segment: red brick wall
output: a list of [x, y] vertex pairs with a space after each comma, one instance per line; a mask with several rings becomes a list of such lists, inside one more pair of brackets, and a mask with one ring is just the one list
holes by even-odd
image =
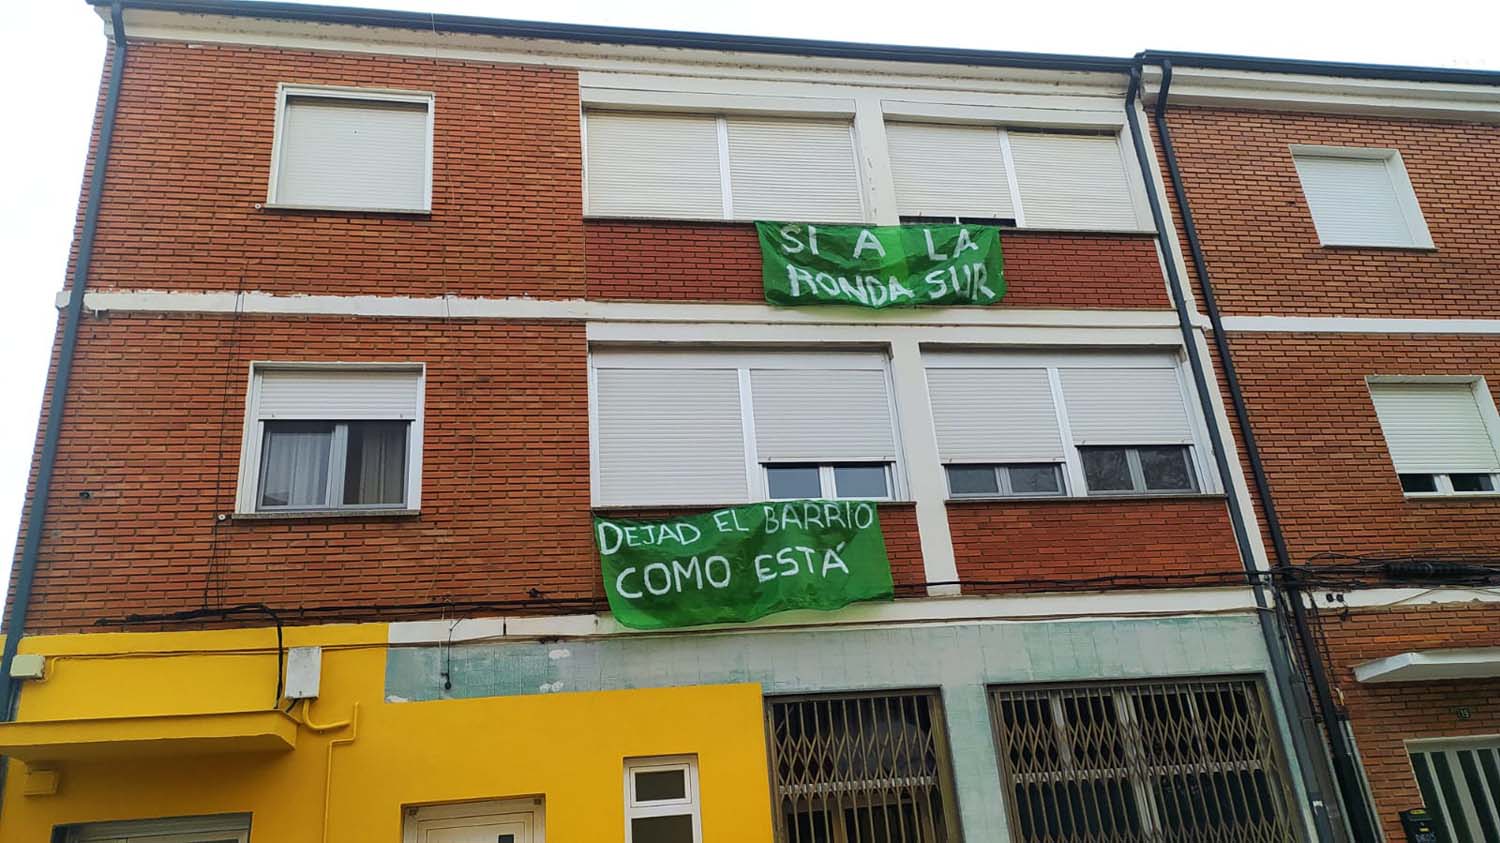
[[[94, 258], [93, 287], [185, 290], [260, 290], [280, 293], [579, 297], [582, 293], [581, 155], [577, 79], [573, 71], [473, 62], [216, 46], [141, 43], [130, 50]], [[431, 216], [256, 210], [265, 201], [273, 141], [277, 84], [282, 82], [429, 91], [435, 94], [433, 206]]]
[[[748, 224], [684, 222], [591, 220], [585, 224], [589, 298], [669, 301], [764, 302], [759, 247], [754, 228]], [[1152, 237], [1007, 232], [1002, 237], [1007, 288], [1004, 306], [1023, 308], [1167, 309], [1170, 305]]]
[[1432, 548], [1489, 550], [1500, 547], [1500, 498], [1405, 499], [1393, 468], [1364, 378], [1371, 375], [1484, 375], [1492, 389], [1500, 385], [1500, 338], [1480, 336], [1233, 333], [1231, 337], [1235, 362], [1293, 561], [1301, 564], [1321, 552], [1360, 553], [1410, 551]]
[[[1334, 678], [1349, 713], [1358, 745], [1376, 802], [1376, 808], [1389, 839], [1400, 840], [1398, 811], [1423, 804], [1404, 744], [1405, 740], [1500, 733], [1500, 680], [1474, 680], [1414, 683], [1362, 684], [1354, 680], [1352, 669], [1357, 664], [1406, 652], [1425, 649], [1500, 646], [1500, 603], [1450, 603], [1379, 610], [1354, 610], [1342, 621], [1337, 613], [1326, 610], [1321, 613], [1334, 666]], [[1469, 719], [1461, 721], [1458, 709], [1468, 708]]]
[[[1500, 167], [1500, 126], [1394, 118], [1175, 107], [1169, 113], [1169, 122], [1185, 185], [1219, 300], [1226, 314], [1389, 316], [1440, 318], [1500, 318]], [[1433, 251], [1320, 246], [1288, 145], [1293, 143], [1399, 149], [1437, 249]]]
[[[125, 316], [85, 320], [55, 476], [28, 631], [84, 630], [97, 618], [252, 602], [291, 606], [526, 599], [533, 588], [550, 598], [602, 599], [590, 534], [586, 365], [583, 325], [449, 321]], [[415, 517], [216, 521], [215, 515], [233, 510], [248, 366], [251, 360], [396, 360], [427, 363], [422, 513]]]
[[[1049, 589], [1026, 583], [1040, 579], [1074, 581], [1116, 576], [1128, 578], [1223, 572], [1226, 581], [1242, 570], [1223, 498], [1080, 499], [1051, 501], [995, 501], [949, 502], [948, 514], [960, 580], [993, 583], [962, 586], [967, 593]], [[1102, 590], [1109, 585], [1091, 585]]]

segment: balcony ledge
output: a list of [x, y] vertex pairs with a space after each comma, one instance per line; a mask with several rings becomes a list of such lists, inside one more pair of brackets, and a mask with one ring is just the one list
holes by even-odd
[[1384, 683], [1495, 678], [1500, 676], [1500, 647], [1463, 649], [1439, 649], [1404, 653], [1359, 664], [1354, 667], [1355, 678], [1362, 683]]
[[286, 752], [296, 747], [297, 723], [277, 710], [250, 711], [200, 714], [180, 714], [0, 723], [0, 754], [32, 763], [43, 762], [234, 753]]

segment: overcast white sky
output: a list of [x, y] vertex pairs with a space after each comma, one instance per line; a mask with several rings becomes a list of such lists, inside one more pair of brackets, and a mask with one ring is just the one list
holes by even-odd
[[[554, 0], [545, 4], [515, 0], [372, 0], [325, 3], [608, 25], [953, 47], [1126, 56], [1146, 48], [1500, 70], [1500, 3], [1493, 0], [1430, 0], [1420, 3], [1279, 0], [1233, 3], [1192, 0], [1005, 2], [974, 0], [921, 3], [778, 0], [732, 3], [721, 0]], [[11, 79], [9, 118], [0, 130], [0, 287], [9, 298], [0, 305], [0, 397], [10, 409], [0, 415], [0, 548], [14, 547], [51, 340], [56, 322], [52, 298], [62, 285], [105, 41], [100, 20], [82, 0], [5, 0], [0, 3], [0, 78]], [[9, 567], [9, 552], [0, 551], [0, 572]]]

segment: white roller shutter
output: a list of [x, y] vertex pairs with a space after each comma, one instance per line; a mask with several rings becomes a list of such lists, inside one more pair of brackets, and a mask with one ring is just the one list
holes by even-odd
[[1046, 369], [929, 368], [927, 378], [940, 457], [946, 463], [1064, 462], [1065, 453]]
[[278, 204], [330, 208], [393, 210], [424, 210], [428, 208], [427, 187], [430, 168], [428, 103], [401, 102], [287, 95], [282, 123], [274, 201]]
[[588, 213], [593, 215], [689, 218], [722, 218], [723, 211], [717, 124], [713, 115], [626, 114], [590, 111], [586, 116]]
[[761, 462], [808, 462], [857, 461], [890, 462], [895, 460], [895, 441], [885, 374], [882, 370], [791, 369], [753, 369], [751, 373], [754, 418], [758, 457]]
[[858, 222], [863, 220], [861, 189], [850, 124], [847, 120], [756, 119], [729, 117], [727, 123], [733, 216], [737, 219], [764, 219], [818, 222]]
[[1003, 154], [999, 128], [989, 127], [903, 123], [890, 123], [886, 127], [899, 215], [904, 216], [936, 216], [1010, 218], [1015, 217]]
[[1378, 158], [1340, 157], [1297, 154], [1295, 163], [1320, 240], [1324, 244], [1390, 246], [1414, 245], [1416, 240], [1406, 221], [1386, 160]]
[[1011, 131], [1009, 137], [1026, 227], [1093, 230], [1135, 230], [1140, 228], [1118, 137], [1024, 132]]
[[257, 369], [258, 383], [257, 418], [264, 420], [319, 420], [332, 421], [378, 419], [416, 419], [421, 405], [420, 373], [416, 370], [391, 370], [331, 368], [323, 369], [268, 369]]
[[602, 505], [715, 504], [742, 502], [749, 499], [738, 373], [735, 369], [600, 369], [596, 373], [598, 432], [599, 500]]
[[1102, 368], [1063, 368], [1060, 372], [1070, 429], [1076, 445], [1125, 445], [1192, 444], [1194, 436], [1176, 368]]
[[1500, 472], [1500, 460], [1471, 385], [1466, 383], [1374, 383], [1369, 387], [1396, 471], [1402, 473]]

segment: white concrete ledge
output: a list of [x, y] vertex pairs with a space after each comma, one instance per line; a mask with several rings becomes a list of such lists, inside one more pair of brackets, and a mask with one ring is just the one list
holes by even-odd
[[1445, 649], [1410, 652], [1367, 662], [1354, 667], [1355, 678], [1362, 683], [1383, 683], [1492, 678], [1500, 677], [1500, 647], [1466, 649]]

